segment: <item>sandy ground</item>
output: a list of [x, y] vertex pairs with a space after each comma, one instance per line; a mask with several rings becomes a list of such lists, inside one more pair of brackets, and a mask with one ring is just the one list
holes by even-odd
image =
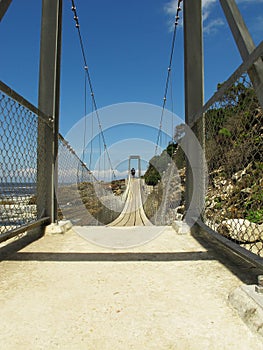
[[[6, 258], [0, 264], [0, 306], [1, 310], [0, 325], [1, 332], [0, 349], [28, 349], [83, 349], [110, 350], [147, 349], [151, 350], [224, 349], [263, 349], [263, 344], [259, 337], [251, 332], [228, 303], [228, 295], [234, 289], [254, 277], [250, 271], [242, 266], [224, 265], [218, 259], [218, 255], [188, 235], [176, 235], [172, 228], [167, 227], [161, 235], [154, 240], [139, 247], [127, 250], [110, 250], [92, 244], [71, 230], [64, 235], [47, 235]], [[239, 276], [236, 271], [242, 272]]]

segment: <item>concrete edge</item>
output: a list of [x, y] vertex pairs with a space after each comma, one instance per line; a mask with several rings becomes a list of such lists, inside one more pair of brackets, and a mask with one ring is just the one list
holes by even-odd
[[174, 221], [171, 226], [178, 235], [190, 235], [191, 233], [191, 228], [186, 222], [182, 221]]
[[242, 285], [230, 293], [228, 297], [228, 301], [231, 306], [236, 310], [241, 318], [244, 322], [251, 330], [253, 332], [262, 337], [263, 337], [263, 294], [260, 294], [255, 291], [255, 285]]
[[221, 235], [209, 227], [200, 220], [197, 220], [193, 228], [194, 232], [200, 234], [211, 243], [215, 244], [221, 248], [226, 252], [231, 254], [232, 256], [235, 255], [239, 257], [245, 261], [263, 270], [263, 258], [240, 246], [236, 243]]
[[64, 234], [71, 229], [73, 225], [72, 224], [69, 220], [62, 220], [56, 223], [52, 223], [49, 225], [45, 227], [45, 231], [44, 234], [46, 235], [63, 234]]

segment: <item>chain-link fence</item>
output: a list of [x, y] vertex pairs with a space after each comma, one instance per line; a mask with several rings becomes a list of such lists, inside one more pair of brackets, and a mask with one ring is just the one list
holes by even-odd
[[40, 112], [33, 106], [1, 82], [0, 89], [0, 189], [0, 239], [7, 232], [28, 224], [37, 220], [37, 210], [36, 206], [37, 200], [37, 164], [38, 142], [38, 124]]
[[112, 190], [112, 186], [111, 182], [98, 181], [92, 174], [90, 170], [86, 166], [80, 159], [68, 143], [60, 136], [59, 140], [58, 167], [58, 183], [57, 194], [59, 209], [59, 218], [71, 220], [75, 225], [103, 225], [112, 222], [120, 213], [124, 207], [125, 197], [121, 195], [115, 195]]
[[[166, 172], [162, 175], [162, 189], [163, 199], [153, 219], [153, 223], [156, 225], [171, 225], [175, 221], [182, 220], [185, 209], [184, 200], [184, 191], [185, 189], [183, 183], [185, 175], [185, 168], [178, 171], [174, 159], [169, 165]], [[177, 157], [175, 153], [174, 158]]]
[[[3, 83], [0, 81], [0, 158], [1, 162], [0, 175], [0, 241], [3, 241], [19, 233], [40, 219], [37, 208], [38, 196], [45, 196], [45, 191], [40, 187], [42, 182], [38, 180], [38, 167], [45, 162], [46, 153], [42, 136], [38, 133], [44, 122], [48, 127], [52, 127], [50, 119]], [[58, 202], [58, 219], [69, 219], [74, 223], [81, 225], [95, 225], [106, 224], [112, 221], [119, 215], [123, 208], [125, 199], [122, 195], [117, 196], [112, 192], [112, 183], [99, 181], [95, 178], [68, 143], [59, 134], [59, 149], [57, 165], [58, 169], [58, 184], [56, 191]], [[114, 183], [115, 190], [118, 184]]]
[[221, 89], [220, 85], [216, 95], [217, 99], [210, 104], [205, 113], [205, 151], [208, 170], [208, 185], [204, 215], [204, 221], [208, 226], [222, 235], [244, 247], [256, 254], [263, 256], [263, 210], [262, 206], [263, 198], [262, 186], [263, 182], [263, 144], [262, 140], [263, 132], [263, 112], [252, 84], [247, 73], [245, 72], [237, 77], [232, 76]]
[[175, 221], [180, 221], [183, 219], [185, 212], [185, 171], [186, 171], [183, 151], [180, 145], [176, 144], [173, 152], [168, 156], [167, 150], [170, 146], [159, 156], [155, 157], [155, 164], [162, 164], [161, 171], [156, 169], [154, 170], [159, 174], [160, 179], [156, 185], [152, 186], [147, 186], [146, 182], [149, 182], [150, 177], [146, 173], [145, 177], [146, 183], [144, 182], [141, 189], [143, 206], [146, 215], [154, 225], [170, 225]]

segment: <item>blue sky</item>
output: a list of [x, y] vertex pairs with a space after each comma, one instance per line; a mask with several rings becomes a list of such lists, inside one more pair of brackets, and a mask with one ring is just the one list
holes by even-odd
[[[130, 1], [116, 0], [112, 1], [102, 0], [95, 1], [85, 0], [75, 0], [90, 73], [92, 80], [97, 104], [99, 108], [118, 103], [131, 102], [151, 103], [158, 106], [162, 105], [172, 37], [172, 24], [175, 13], [177, 1], [163, 0], [136, 0]], [[37, 106], [40, 25], [41, 15], [41, 0], [13, 0], [0, 25], [1, 45], [1, 53], [0, 57], [1, 75], [0, 79]], [[225, 19], [218, 0], [203, 0], [204, 26], [205, 101], [216, 91], [217, 83], [225, 81], [241, 63], [241, 59]], [[70, 1], [64, 0], [63, 11], [63, 31], [62, 54], [60, 131], [64, 136], [84, 114], [84, 71], [81, 53]], [[184, 120], [183, 45], [182, 25], [177, 29], [172, 76], [174, 112]], [[238, 0], [238, 5], [256, 45], [263, 39], [263, 0]], [[171, 99], [168, 94], [167, 109], [171, 108]], [[157, 120], [156, 127], [160, 126]]]

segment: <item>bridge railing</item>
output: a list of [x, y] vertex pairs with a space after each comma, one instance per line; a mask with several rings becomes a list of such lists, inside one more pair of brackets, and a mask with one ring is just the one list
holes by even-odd
[[261, 44], [249, 60], [242, 64], [226, 82], [220, 86], [215, 94], [206, 104], [197, 121], [204, 115], [205, 125], [204, 143], [208, 174], [207, 187], [203, 220], [208, 227], [225, 237], [259, 256], [263, 256], [263, 193], [262, 189], [263, 157], [263, 111], [258, 99], [257, 94], [251, 82], [249, 73], [253, 63], [263, 56], [263, 45]]
[[[52, 121], [34, 106], [2, 82], [0, 82], [0, 243], [25, 232], [32, 227], [50, 222], [50, 218], [43, 216], [38, 209], [38, 196], [45, 196], [46, 191], [41, 188], [42, 181], [38, 181], [38, 167], [44, 161], [46, 154], [43, 143], [38, 140], [43, 136], [39, 134], [39, 125], [45, 123], [48, 127], [53, 128]], [[116, 218], [123, 207], [124, 201], [114, 196], [109, 184], [100, 183], [92, 174], [65, 139], [59, 134], [59, 150], [56, 164], [58, 172], [57, 188], [55, 189], [58, 205], [59, 219], [70, 219], [75, 223], [93, 225], [108, 223]]]
[[58, 185], [56, 191], [59, 211], [58, 215], [59, 219], [66, 219], [77, 225], [103, 225], [112, 222], [120, 213], [124, 207], [125, 199], [123, 196], [118, 196], [114, 195], [110, 182], [99, 181], [87, 167], [85, 163], [81, 160], [69, 143], [59, 134], [59, 145], [57, 166], [58, 168]]
[[48, 221], [48, 218], [38, 217], [37, 210], [37, 191], [41, 196], [41, 189], [37, 188], [37, 163], [42, 161], [40, 158], [45, 156], [44, 150], [39, 149], [38, 140], [38, 124], [39, 120], [44, 123], [50, 124], [49, 118], [42, 113], [35, 107], [15, 92], [2, 82], [0, 82], [0, 242], [12, 237], [24, 231], [31, 226], [42, 224]]

